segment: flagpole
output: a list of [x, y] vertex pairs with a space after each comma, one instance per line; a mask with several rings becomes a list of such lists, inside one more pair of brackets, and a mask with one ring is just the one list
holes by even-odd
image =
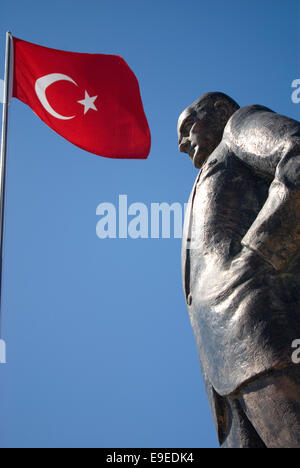
[[0, 160], [0, 336], [1, 338], [2, 325], [1, 321], [2, 317], [2, 274], [3, 252], [3, 242], [4, 220], [5, 192], [6, 170], [7, 139], [8, 115], [8, 109], [10, 100], [12, 72], [11, 65], [12, 37], [10, 32], [6, 32], [6, 46], [5, 65], [4, 88], [3, 110], [2, 117], [1, 147]]

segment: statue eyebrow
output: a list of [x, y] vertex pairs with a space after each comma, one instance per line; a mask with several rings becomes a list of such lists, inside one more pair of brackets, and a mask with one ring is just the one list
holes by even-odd
[[194, 115], [189, 115], [182, 123], [180, 127], [180, 133], [184, 132], [185, 128], [189, 123], [193, 123], [194, 119]]

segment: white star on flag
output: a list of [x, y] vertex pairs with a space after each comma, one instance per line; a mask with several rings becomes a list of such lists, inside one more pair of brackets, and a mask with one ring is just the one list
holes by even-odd
[[90, 108], [96, 111], [98, 110], [95, 105], [94, 103], [98, 96], [90, 97], [87, 91], [85, 91], [85, 99], [78, 101], [77, 102], [84, 106], [84, 114], [86, 114]]

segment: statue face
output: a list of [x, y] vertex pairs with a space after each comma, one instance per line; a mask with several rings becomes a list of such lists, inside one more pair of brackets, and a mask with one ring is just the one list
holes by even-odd
[[196, 168], [200, 169], [208, 157], [213, 152], [220, 142], [220, 133], [216, 124], [216, 115], [212, 116], [212, 112], [204, 105], [196, 110], [194, 106], [190, 106], [183, 112], [179, 118], [178, 125], [179, 149], [182, 152], [187, 153], [193, 162]]

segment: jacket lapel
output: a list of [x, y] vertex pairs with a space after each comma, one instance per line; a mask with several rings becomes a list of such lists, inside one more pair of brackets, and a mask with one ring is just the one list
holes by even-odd
[[183, 282], [184, 292], [187, 299], [189, 294], [190, 278], [190, 247], [192, 230], [192, 226], [193, 216], [192, 217], [193, 210], [193, 206], [196, 193], [197, 187], [202, 171], [200, 170], [193, 187], [188, 204], [186, 211], [183, 231], [182, 250], [182, 264]]

